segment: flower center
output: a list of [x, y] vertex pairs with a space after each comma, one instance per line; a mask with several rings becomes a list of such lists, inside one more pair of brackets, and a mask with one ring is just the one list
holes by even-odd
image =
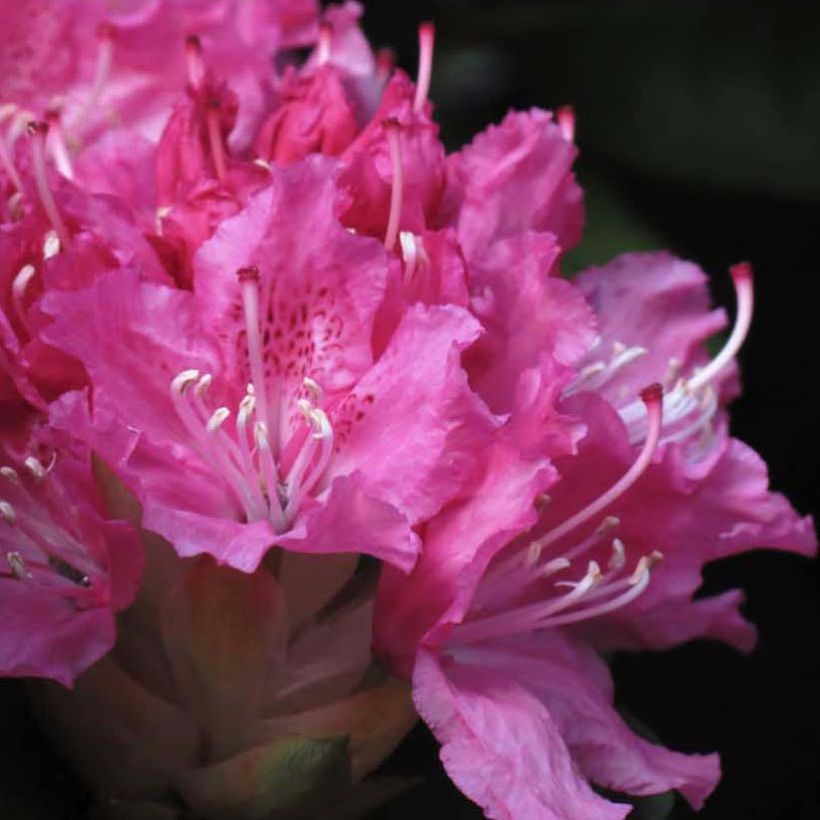
[[298, 431], [292, 436], [297, 450], [286, 471], [283, 454], [281, 442], [283, 410], [279, 385], [269, 385], [266, 380], [259, 320], [259, 273], [255, 267], [245, 267], [237, 272], [242, 293], [251, 381], [237, 409], [233, 435], [225, 427], [232, 410], [223, 406], [210, 411], [205, 401], [213, 376], [192, 369], [181, 372], [171, 383], [171, 394], [178, 416], [192, 437], [200, 454], [216, 473], [222, 477], [243, 509], [247, 520], [269, 520], [276, 532], [282, 533], [291, 526], [304, 500], [322, 478], [332, 455], [334, 439], [333, 430], [327, 415], [321, 407], [323, 396], [321, 387], [308, 376], [302, 382], [311, 400], [299, 399], [295, 405], [305, 420], [307, 430]]
[[[606, 516], [593, 533], [556, 555], [549, 548], [598, 515], [631, 487], [646, 470], [658, 445], [663, 421], [662, 387], [657, 384], [643, 390], [640, 397], [646, 408], [649, 425], [645, 443], [632, 465], [612, 486], [581, 510], [521, 550], [492, 566], [479, 587], [468, 619], [453, 628], [451, 635], [454, 643], [463, 644], [495, 637], [551, 628], [598, 617], [621, 608], [637, 598], [649, 585], [651, 569], [663, 557], [656, 551], [639, 558], [631, 573], [626, 573], [627, 557], [625, 544], [618, 538], [613, 538], [607, 569], [602, 571], [597, 561], [590, 560], [581, 579], [549, 581], [553, 577], [571, 570], [576, 560], [602, 545], [605, 538], [621, 524], [615, 516]], [[510, 602], [520, 601], [526, 590], [537, 591], [539, 600], [510, 606]], [[546, 584], [550, 584], [545, 601], [540, 591]]]

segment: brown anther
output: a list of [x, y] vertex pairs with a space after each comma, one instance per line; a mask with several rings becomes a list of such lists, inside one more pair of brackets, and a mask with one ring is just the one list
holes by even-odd
[[49, 130], [48, 122], [40, 120], [39, 121], [33, 120], [27, 123], [26, 126], [27, 133], [32, 137], [37, 135], [46, 136]]

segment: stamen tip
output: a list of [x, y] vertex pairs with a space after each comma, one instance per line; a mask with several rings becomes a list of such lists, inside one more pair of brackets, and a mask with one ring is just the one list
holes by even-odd
[[640, 399], [646, 404], [653, 404], [661, 401], [663, 396], [663, 387], [661, 383], [656, 382], [647, 386], [640, 391]]
[[556, 120], [562, 135], [567, 142], [573, 143], [575, 138], [576, 124], [575, 112], [572, 106], [568, 105], [559, 108], [556, 112]]
[[730, 274], [735, 283], [738, 284], [751, 281], [753, 277], [753, 269], [751, 263], [747, 261], [742, 261], [730, 266], [729, 270]]
[[201, 45], [201, 41], [199, 36], [195, 34], [190, 34], [186, 36], [185, 41], [186, 48], [190, 51], [195, 52], [198, 54], [201, 53], [202, 46]]
[[26, 129], [28, 134], [33, 137], [36, 136], [46, 136], [49, 130], [48, 122], [41, 120], [31, 120], [26, 125]]

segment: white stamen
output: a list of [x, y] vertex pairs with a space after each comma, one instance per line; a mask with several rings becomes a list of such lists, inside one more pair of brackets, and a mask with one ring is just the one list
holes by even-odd
[[709, 382], [731, 361], [740, 349], [748, 333], [752, 318], [754, 303], [754, 292], [750, 267], [743, 265], [736, 265], [731, 270], [737, 301], [737, 314], [731, 334], [722, 349], [705, 368], [688, 380], [689, 390], [695, 391]]
[[53, 257], [59, 253], [61, 249], [60, 239], [55, 230], [48, 230], [44, 236], [43, 249], [43, 259], [47, 260]]
[[200, 372], [195, 369], [188, 369], [181, 372], [172, 380], [171, 385], [172, 391], [180, 395], [184, 394], [190, 384], [198, 380], [200, 376]]
[[612, 572], [619, 572], [625, 566], [626, 560], [626, 551], [623, 543], [618, 537], [612, 540], [612, 554], [608, 564], [608, 570]]
[[19, 484], [19, 476], [16, 470], [9, 466], [5, 465], [0, 468], [0, 476], [11, 482], [15, 484]]
[[383, 124], [387, 138], [392, 171], [392, 180], [389, 215], [384, 242], [384, 247], [388, 250], [392, 250], [397, 240], [402, 209], [403, 195], [403, 171], [400, 138], [401, 127], [398, 121], [394, 119], [387, 119]]
[[36, 457], [32, 456], [27, 456], [23, 463], [35, 480], [40, 481], [47, 477], [48, 471]]
[[0, 515], [8, 524], [13, 525], [16, 520], [16, 514], [13, 506], [8, 502], [4, 500], [0, 500]]
[[220, 407], [213, 412], [206, 424], [206, 430], [210, 433], [216, 432], [230, 416], [231, 412], [227, 407]]
[[16, 552], [9, 552], [6, 557], [7, 561], [15, 576], [20, 580], [29, 580], [33, 579], [33, 575], [27, 568], [24, 560], [20, 553], [15, 551]]

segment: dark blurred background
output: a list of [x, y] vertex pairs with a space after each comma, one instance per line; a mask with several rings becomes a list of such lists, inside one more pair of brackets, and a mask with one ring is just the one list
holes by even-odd
[[[374, 0], [366, 4], [365, 29], [376, 46], [394, 46], [400, 64], [413, 74], [416, 64], [416, 28], [419, 20], [434, 19], [438, 31], [432, 95], [447, 147], [456, 148], [513, 107], [574, 105], [578, 119], [579, 176], [587, 191], [588, 227], [583, 245], [572, 254], [569, 267], [577, 270], [627, 250], [665, 248], [696, 261], [712, 275], [715, 300], [735, 309], [726, 267], [739, 259], [750, 259], [756, 268], [757, 310], [751, 336], [741, 355], [745, 390], [733, 413], [734, 432], [766, 456], [775, 488], [787, 494], [802, 512], [818, 511], [818, 415], [813, 394], [820, 370], [817, 359], [818, 225], [820, 221], [820, 4], [633, 0]], [[693, 644], [669, 653], [618, 658], [613, 662], [620, 703], [670, 747], [686, 751], [720, 751], [723, 760], [724, 780], [699, 817], [705, 820], [811, 820], [820, 817], [819, 764], [818, 563], [762, 551], [708, 569], [705, 588], [709, 593], [740, 585], [748, 594], [746, 613], [760, 629], [760, 647], [748, 658], [718, 644]], [[41, 743], [16, 684], [3, 681], [0, 727], [14, 753], [3, 763], [4, 817], [60, 818], [82, 795]], [[423, 777], [423, 782], [374, 816], [380, 820], [427, 817], [476, 818], [481, 814], [450, 785], [437, 762], [435, 744], [425, 729], [418, 728], [385, 766], [386, 772]], [[654, 801], [635, 811], [634, 818], [684, 820], [695, 816], [679, 798], [668, 815], [668, 800]], [[14, 813], [34, 796], [42, 814]]]
[[[587, 191], [588, 223], [585, 239], [568, 264], [575, 271], [627, 250], [667, 248], [700, 264], [712, 277], [714, 298], [733, 312], [734, 305], [727, 267], [742, 258], [756, 266], [757, 310], [750, 337], [741, 355], [745, 395], [733, 407], [733, 432], [766, 456], [773, 485], [805, 513], [818, 511], [818, 412], [814, 390], [820, 370], [817, 359], [820, 193], [820, 4], [679, 0], [418, 0], [366, 3], [365, 28], [374, 45], [396, 47], [400, 64], [412, 73], [416, 65], [416, 24], [430, 18], [438, 25], [432, 96], [447, 148], [457, 148], [489, 123], [500, 120], [509, 108], [575, 106], [581, 155], [576, 170]], [[620, 703], [671, 747], [686, 751], [720, 751], [724, 780], [698, 817], [707, 820], [806, 820], [820, 817], [820, 673], [817, 563], [791, 556], [762, 552], [726, 561], [707, 570], [705, 588], [709, 593], [740, 585], [747, 593], [746, 615], [760, 627], [759, 647], [748, 658], [720, 645], [702, 642], [669, 653], [618, 658], [613, 665]], [[481, 817], [428, 761], [436, 746], [420, 729], [390, 762], [391, 770], [428, 773], [429, 781], [378, 815], [382, 820], [422, 816], [464, 818]], [[697, 816], [678, 797], [669, 817], [680, 820]], [[663, 803], [643, 807], [641, 817], [664, 816]]]

